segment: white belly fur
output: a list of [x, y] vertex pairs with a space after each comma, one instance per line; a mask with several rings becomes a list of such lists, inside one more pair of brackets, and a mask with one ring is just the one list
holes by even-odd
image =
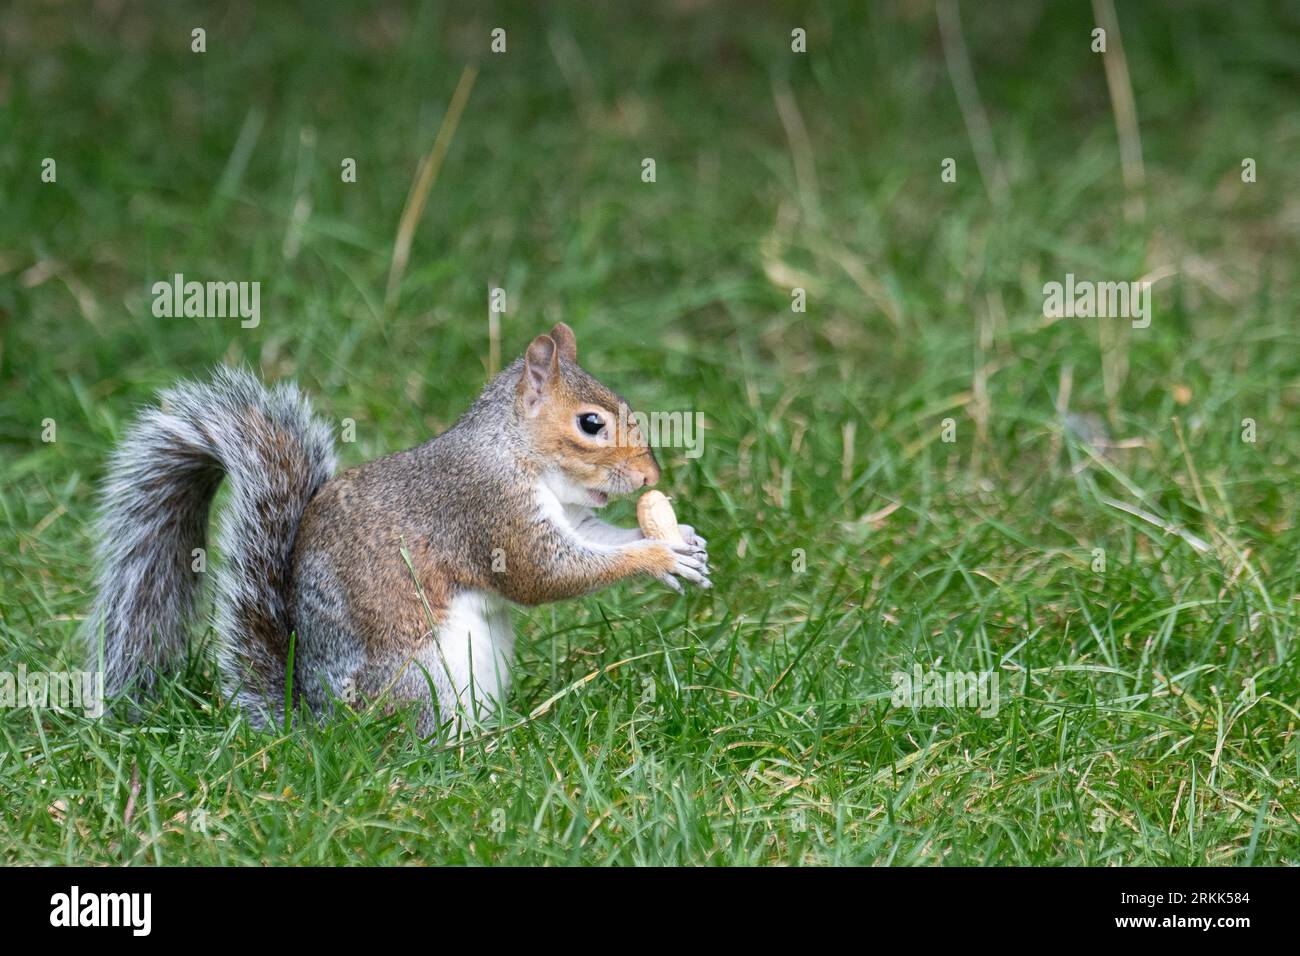
[[509, 688], [509, 670], [513, 660], [514, 637], [508, 600], [490, 592], [470, 591], [456, 596], [448, 606], [447, 617], [438, 630], [438, 642], [442, 660], [438, 664], [444, 664], [459, 700], [439, 702], [444, 706], [459, 704], [469, 715], [482, 715], [493, 710]]

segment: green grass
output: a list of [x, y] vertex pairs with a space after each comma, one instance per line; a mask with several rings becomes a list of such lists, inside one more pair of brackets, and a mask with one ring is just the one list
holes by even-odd
[[[996, 201], [983, 186], [930, 6], [656, 4], [637, 15], [584, 6], [301, 5], [298, 14], [250, 5], [136, 7], [92, 15], [21, 1], [0, 13], [0, 671], [78, 667], [75, 628], [88, 607], [95, 480], [134, 409], [175, 378], [234, 361], [301, 382], [326, 417], [358, 423], [345, 466], [420, 442], [450, 424], [486, 379], [488, 287], [505, 287], [504, 358], [559, 318], [576, 328], [584, 365], [645, 409], [698, 409], [709, 423], [702, 457], [664, 450], [664, 487], [710, 542], [715, 590], [681, 597], [640, 584], [518, 614], [518, 669], [506, 719], [522, 725], [451, 748], [417, 739], [405, 718], [367, 715], [261, 735], [224, 706], [200, 654], [139, 723], [27, 709], [0, 710], [0, 861], [8, 863], [775, 863], [1191, 865], [1300, 863], [1297, 470], [1300, 466], [1300, 192], [1297, 181], [1300, 20], [1284, 4], [1121, 5], [1123, 40], [1136, 101], [1145, 179], [1133, 208], [1123, 183], [1115, 118], [1087, 4], [1023, 4], [994, 18], [966, 6], [963, 32], [1009, 191]], [[1119, 320], [1043, 318], [1042, 286], [1067, 274], [1111, 281], [1159, 273], [1150, 329]], [[384, 304], [397, 221], [466, 61], [481, 70], [418, 229], [396, 303]], [[149, 286], [177, 271], [190, 278], [262, 281], [262, 321], [153, 318]], [[891, 674], [913, 667], [999, 673], [1000, 710], [891, 707]], [[508, 54], [485, 54], [492, 27], [508, 28]], [[790, 53], [791, 27], [808, 30], [809, 54]], [[807, 288], [808, 312], [792, 313], [790, 285]], [[194, 26], [207, 28], [207, 54], [188, 52]], [[58, 183], [39, 182], [43, 157], [57, 160]], [[342, 158], [357, 159], [358, 182], [340, 182]], [[641, 158], [656, 158], [657, 182], [641, 183]], [[1242, 158], [1257, 160], [1258, 182], [1241, 183]], [[957, 160], [958, 182], [940, 182], [943, 158]]]

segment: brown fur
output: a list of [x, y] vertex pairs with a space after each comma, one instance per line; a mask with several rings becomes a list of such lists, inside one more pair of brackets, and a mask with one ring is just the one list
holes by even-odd
[[[104, 652], [114, 691], [142, 682], [180, 656], [197, 579], [188, 566], [192, 549], [202, 545], [208, 507], [223, 473], [231, 485], [231, 506], [224, 511], [214, 617], [219, 659], [228, 696], [262, 726], [282, 721], [293, 636], [293, 694], [322, 716], [354, 688], [364, 698], [420, 704], [422, 729], [435, 730], [477, 680], [476, 653], [505, 658], [512, 646], [506, 601], [532, 605], [581, 595], [642, 574], [678, 588], [677, 575], [707, 588], [707, 557], [702, 539], [678, 546], [642, 539], [638, 530], [607, 526], [592, 513], [613, 495], [630, 494], [660, 479], [659, 464], [634, 426], [625, 400], [580, 368], [574, 332], [561, 322], [493, 380], [452, 428], [426, 443], [332, 476], [334, 457], [329, 430], [290, 383], [268, 389], [246, 371], [218, 370], [211, 384], [182, 384], [163, 395], [164, 409], [146, 411], [121, 446], [106, 484], [100, 596], [90, 622], [102, 622]], [[489, 698], [505, 691], [500, 669], [491, 675]], [[97, 651], [95, 627], [87, 626], [87, 645]]]
[[[616, 494], [631, 492], [660, 479], [660, 467], [638, 431], [617, 435], [620, 407], [629, 421], [627, 401], [580, 369], [573, 332], [563, 324], [532, 342], [525, 356], [490, 383], [478, 401], [447, 433], [423, 445], [355, 468], [329, 481], [307, 506], [295, 546], [296, 625], [302, 642], [327, 633], [359, 654], [357, 681], [363, 692], [427, 698], [427, 681], [410, 671], [417, 662], [428, 662], [437, 650], [438, 629], [456, 597], [467, 592], [497, 593], [516, 603], [531, 605], [582, 595], [640, 574], [663, 578], [679, 566], [680, 556], [664, 544], [641, 541], [617, 549], [584, 546], [538, 511], [537, 489], [547, 474], [559, 474], [574, 486]], [[576, 424], [576, 415], [598, 413], [607, 426], [600, 436], [587, 436]], [[339, 597], [342, 606], [323, 612], [307, 592]], [[328, 664], [343, 652], [324, 653], [308, 648]]]

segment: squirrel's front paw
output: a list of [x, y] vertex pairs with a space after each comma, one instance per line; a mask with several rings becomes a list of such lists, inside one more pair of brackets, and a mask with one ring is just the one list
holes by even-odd
[[707, 540], [701, 537], [691, 525], [680, 524], [677, 528], [685, 542], [689, 545], [695, 545], [702, 549], [707, 546]]
[[684, 590], [677, 578], [680, 577], [705, 589], [711, 588], [710, 572], [707, 553], [702, 544], [697, 544], [698, 536], [682, 535], [688, 539], [686, 544], [666, 543], [665, 547], [671, 552], [675, 560], [670, 571], [660, 577], [661, 581], [680, 593]]

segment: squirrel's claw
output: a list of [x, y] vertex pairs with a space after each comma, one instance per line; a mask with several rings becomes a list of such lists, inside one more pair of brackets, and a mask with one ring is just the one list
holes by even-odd
[[658, 579], [663, 583], [673, 590], [680, 594], [684, 593], [684, 589], [678, 580], [671, 574], [664, 574]]
[[687, 543], [693, 545], [703, 548], [707, 547], [707, 540], [700, 536], [692, 526], [683, 524], [679, 525], [679, 532]]
[[659, 575], [659, 580], [677, 592], [682, 593], [684, 589], [679, 578], [705, 589], [711, 588], [710, 573], [707, 551], [696, 543], [678, 543], [648, 538], [646, 543], [652, 546], [667, 547], [674, 559], [673, 567], [667, 572]]
[[701, 558], [707, 562], [707, 551], [703, 546], [694, 542], [678, 543], [668, 543], [670, 547], [676, 555]]
[[682, 546], [674, 547], [677, 561], [672, 573], [681, 577], [705, 589], [711, 585], [708, 576], [710, 572], [707, 561], [707, 554], [701, 549], [690, 549]]

